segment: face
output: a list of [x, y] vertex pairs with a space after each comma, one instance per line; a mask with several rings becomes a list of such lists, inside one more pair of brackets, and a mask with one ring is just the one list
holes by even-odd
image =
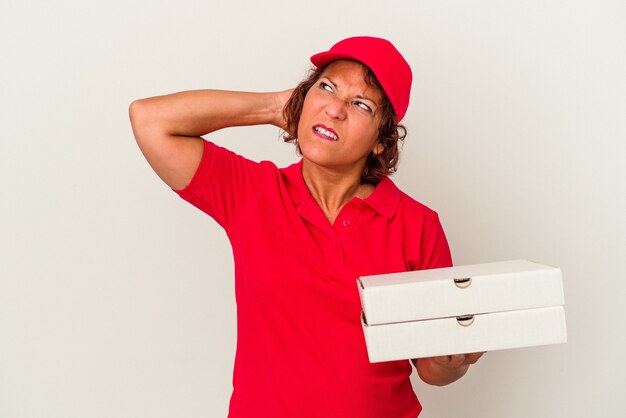
[[368, 85], [365, 79], [365, 69], [360, 63], [342, 60], [331, 63], [308, 92], [305, 98], [298, 126], [298, 141], [303, 157], [307, 162], [338, 171], [361, 173], [365, 166], [367, 157], [370, 152], [378, 153], [382, 152], [382, 145], [378, 144], [378, 129], [381, 119], [381, 108], [382, 94], [377, 88]]

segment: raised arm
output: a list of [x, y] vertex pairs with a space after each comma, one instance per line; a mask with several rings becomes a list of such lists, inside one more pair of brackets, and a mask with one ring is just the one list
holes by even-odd
[[174, 189], [182, 189], [190, 182], [202, 158], [203, 145], [201, 136], [226, 127], [270, 124], [283, 128], [282, 110], [290, 95], [290, 91], [271, 93], [255, 93], [214, 90], [196, 90], [137, 100], [130, 105], [129, 114], [134, 135], [143, 154], [157, 175], [169, 186]]

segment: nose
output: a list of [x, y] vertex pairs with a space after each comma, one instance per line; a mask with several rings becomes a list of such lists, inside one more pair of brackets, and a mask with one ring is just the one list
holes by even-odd
[[325, 110], [326, 113], [330, 118], [342, 120], [346, 118], [347, 112], [347, 103], [339, 98], [334, 96], [327, 104]]

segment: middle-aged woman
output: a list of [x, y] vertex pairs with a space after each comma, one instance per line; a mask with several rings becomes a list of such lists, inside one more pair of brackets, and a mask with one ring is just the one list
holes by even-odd
[[[358, 276], [451, 266], [450, 251], [437, 214], [399, 190], [389, 178], [398, 161], [398, 145], [406, 131], [399, 123], [407, 111], [412, 77], [408, 63], [389, 41], [371, 37], [355, 37], [341, 40], [328, 51], [312, 56], [315, 67], [308, 78], [293, 90], [271, 93], [256, 93], [210, 90], [190, 91], [134, 101], [130, 109], [133, 132], [144, 155], [159, 177], [182, 197], [215, 219], [225, 230], [233, 248], [238, 334], [229, 417], [415, 418], [422, 408], [408, 380], [413, 368], [408, 360], [369, 364], [360, 321], [360, 304], [356, 282]], [[226, 127], [271, 124], [284, 129], [286, 141], [295, 143], [303, 158], [297, 163], [282, 169], [267, 161], [255, 163], [200, 137]], [[481, 353], [412, 360], [420, 377], [429, 384], [444, 385], [461, 378]]]

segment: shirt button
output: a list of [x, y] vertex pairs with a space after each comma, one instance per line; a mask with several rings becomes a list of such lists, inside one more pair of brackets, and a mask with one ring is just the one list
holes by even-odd
[[346, 227], [350, 225], [350, 223], [351, 225], [350, 220], [346, 219], [344, 220], [343, 221], [343, 226]]

